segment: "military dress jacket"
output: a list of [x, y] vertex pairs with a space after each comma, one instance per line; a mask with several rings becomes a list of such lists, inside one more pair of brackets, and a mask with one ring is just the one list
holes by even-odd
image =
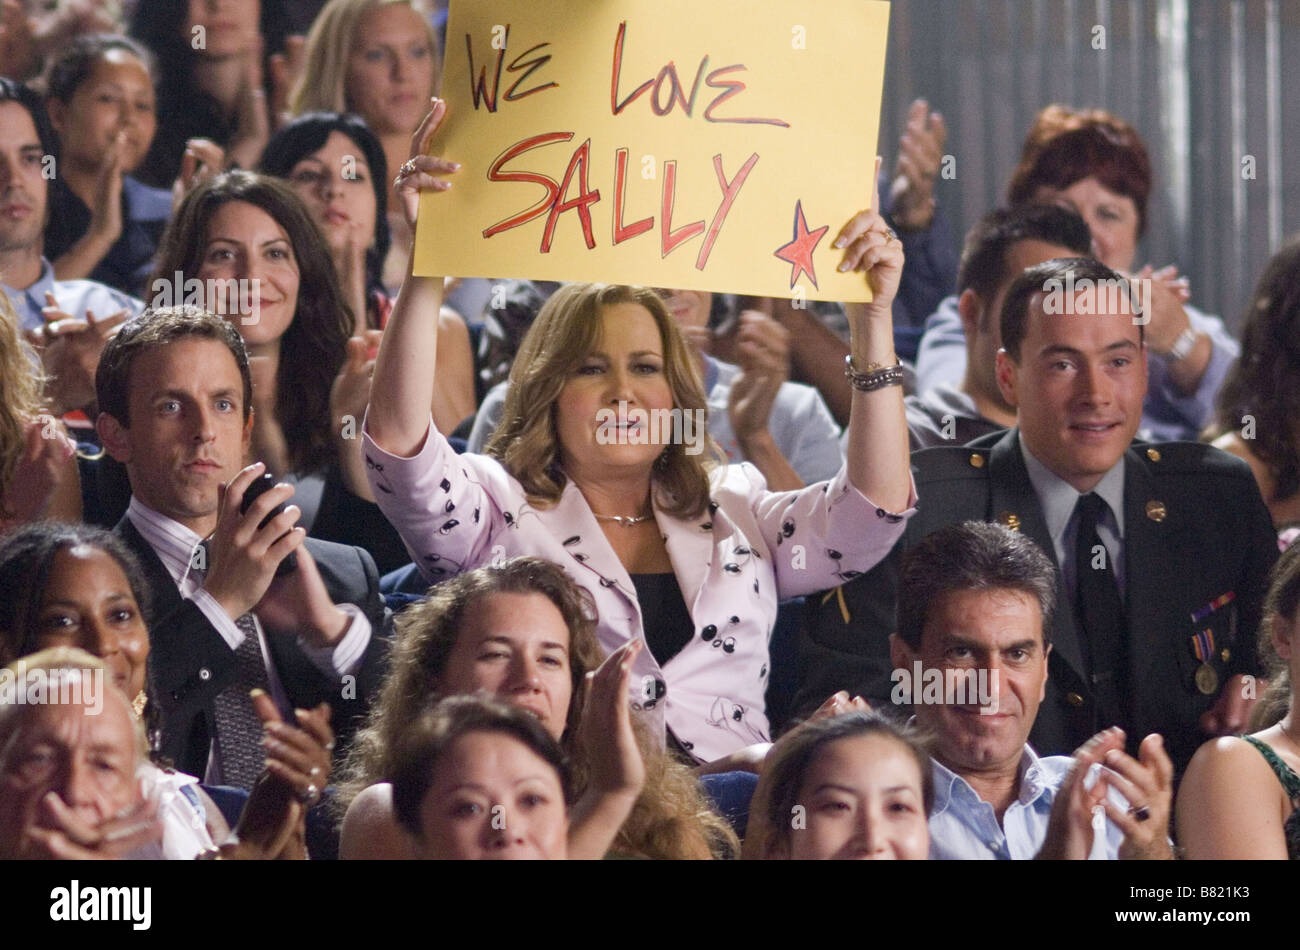
[[[1129, 680], [1135, 742], [1150, 732], [1160, 732], [1179, 772], [1205, 738], [1197, 719], [1215, 703], [1219, 689], [1235, 674], [1261, 675], [1255, 642], [1269, 570], [1278, 556], [1276, 533], [1247, 464], [1208, 445], [1181, 442], [1150, 444], [1135, 441], [1126, 454], [1124, 497], [1125, 608], [1127, 612]], [[805, 712], [835, 689], [848, 689], [887, 705], [891, 688], [888, 637], [895, 629], [895, 597], [901, 553], [935, 529], [969, 520], [996, 521], [1030, 536], [1056, 564], [1054, 548], [1013, 428], [958, 447], [935, 447], [912, 455], [913, 475], [921, 501], [900, 542], [877, 568], [814, 600], [799, 645], [799, 693], [795, 706]], [[1108, 723], [1099, 721], [1075, 614], [1057, 567], [1057, 606], [1050, 625], [1049, 683], [1029, 741], [1041, 755], [1069, 754]]]

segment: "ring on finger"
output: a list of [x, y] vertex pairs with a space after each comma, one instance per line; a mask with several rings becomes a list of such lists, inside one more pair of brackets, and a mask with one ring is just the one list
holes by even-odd
[[1146, 822], [1151, 816], [1150, 810], [1146, 804], [1141, 806], [1135, 806], [1130, 808], [1129, 813], [1137, 822]]
[[298, 801], [303, 804], [309, 807], [314, 806], [320, 799], [320, 788], [314, 783], [309, 783], [304, 790], [297, 795]]

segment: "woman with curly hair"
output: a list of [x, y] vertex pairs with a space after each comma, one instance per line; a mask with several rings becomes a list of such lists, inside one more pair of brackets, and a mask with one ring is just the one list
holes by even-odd
[[1215, 421], [1210, 433], [1214, 445], [1247, 461], [1278, 529], [1300, 520], [1300, 293], [1300, 238], [1293, 238], [1272, 256], [1260, 277], [1243, 320], [1241, 332], [1242, 355], [1231, 370], [1219, 394]]
[[391, 670], [366, 727], [358, 732], [344, 767], [336, 800], [344, 817], [340, 853], [343, 858], [401, 858], [413, 856], [412, 843], [394, 819], [391, 780], [404, 730], [441, 697], [485, 691], [533, 713], [571, 759], [578, 799], [570, 815], [569, 856], [597, 858], [608, 852], [632, 858], [707, 858], [716, 853], [735, 853], [738, 845], [727, 823], [710, 809], [691, 770], [673, 760], [630, 723], [626, 680], [638, 647], [629, 644], [601, 663], [591, 598], [557, 566], [540, 558], [520, 557], [464, 573], [433, 588], [429, 598], [400, 613]]

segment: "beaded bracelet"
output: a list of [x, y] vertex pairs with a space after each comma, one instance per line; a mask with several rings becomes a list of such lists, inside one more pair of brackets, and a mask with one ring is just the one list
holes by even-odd
[[851, 354], [845, 356], [845, 374], [853, 388], [861, 392], [868, 392], [889, 386], [904, 384], [905, 375], [897, 355], [895, 364], [889, 365], [870, 362], [864, 372], [858, 372], [853, 363]]

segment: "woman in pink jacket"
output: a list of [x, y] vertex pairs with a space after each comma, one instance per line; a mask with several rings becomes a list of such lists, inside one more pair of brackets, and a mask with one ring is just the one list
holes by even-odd
[[[705, 395], [683, 338], [657, 294], [648, 289], [613, 285], [568, 285], [556, 293], [539, 314], [513, 365], [506, 413], [486, 456], [456, 455], [429, 419], [437, 341], [435, 323], [443, 288], [442, 278], [413, 276], [410, 266], [378, 353], [364, 439], [365, 465], [381, 509], [398, 529], [425, 576], [432, 581], [502, 558], [536, 554], [561, 564], [596, 599], [599, 640], [607, 652], [636, 637], [646, 641], [633, 670], [633, 706], [665, 726], [669, 741], [705, 763], [769, 739], [763, 696], [769, 673], [768, 643], [779, 600], [832, 587], [878, 563], [896, 541], [915, 502], [908, 466], [907, 435], [890, 312], [903, 262], [901, 244], [875, 212], [865, 210], [842, 227], [834, 245], [844, 250], [843, 268], [863, 271], [876, 299], [851, 307], [853, 404], [846, 466], [832, 479], [795, 492], [770, 492], [752, 465], [717, 465], [704, 426]], [[444, 190], [455, 163], [426, 154], [446, 107], [437, 99], [413, 140], [396, 185], [408, 219], [414, 223], [421, 189]]]

